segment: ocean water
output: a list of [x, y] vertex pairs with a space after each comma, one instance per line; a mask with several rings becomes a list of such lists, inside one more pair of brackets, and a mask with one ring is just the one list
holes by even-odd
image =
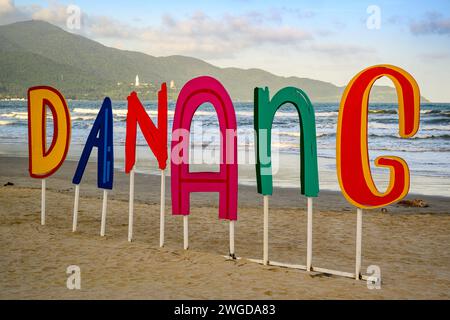
[[[396, 104], [371, 104], [369, 116], [369, 151], [374, 179], [381, 192], [388, 184], [389, 174], [388, 170], [377, 168], [373, 165], [373, 160], [379, 155], [395, 155], [404, 158], [410, 167], [411, 177], [411, 193], [450, 196], [450, 104], [424, 103], [421, 107], [421, 118], [419, 131], [413, 138], [403, 139], [398, 136], [398, 117]], [[299, 141], [300, 133], [298, 116], [293, 106], [285, 105], [277, 112], [273, 125], [273, 139], [272, 144], [274, 179], [274, 184], [283, 187], [297, 187], [299, 183]], [[337, 103], [314, 104], [316, 119], [317, 141], [321, 189], [339, 190], [335, 166], [336, 138], [336, 126], [339, 107]], [[219, 149], [220, 139], [216, 113], [211, 105], [205, 103], [197, 111], [191, 129], [191, 162], [195, 163], [191, 170], [216, 170], [219, 159]], [[0, 101], [0, 154], [27, 156], [27, 101]], [[238, 127], [240, 183], [255, 185], [254, 154], [253, 103], [235, 103]], [[93, 122], [101, 105], [101, 101], [68, 101], [72, 119], [72, 139], [68, 159], [78, 160], [83, 146]], [[127, 105], [126, 101], [113, 101], [114, 125], [114, 136], [116, 167], [123, 168]], [[137, 170], [146, 173], [157, 173], [156, 161], [148, 148], [142, 134], [138, 133], [138, 155]], [[157, 105], [153, 102], [143, 102], [149, 114], [156, 123]], [[171, 130], [175, 104], [169, 102], [169, 133]], [[53, 127], [52, 122], [48, 121], [48, 135], [51, 135]]]

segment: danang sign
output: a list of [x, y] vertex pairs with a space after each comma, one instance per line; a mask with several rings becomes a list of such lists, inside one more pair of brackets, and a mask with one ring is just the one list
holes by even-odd
[[[394, 82], [398, 96], [399, 135], [404, 138], [413, 137], [418, 130], [420, 119], [420, 94], [418, 85], [412, 76], [400, 68], [390, 65], [376, 65], [363, 70], [350, 81], [343, 94], [340, 106], [336, 137], [336, 164], [338, 180], [344, 197], [357, 208], [356, 273], [345, 273], [313, 267], [312, 262], [312, 215], [313, 199], [319, 195], [316, 131], [314, 108], [307, 94], [299, 88], [289, 87], [283, 88], [270, 98], [269, 88], [254, 88], [254, 126], [256, 134], [256, 173], [257, 191], [264, 199], [264, 251], [262, 263], [280, 265], [268, 259], [268, 200], [273, 191], [271, 152], [271, 131], [276, 111], [287, 102], [296, 108], [300, 122], [300, 134], [301, 193], [308, 199], [307, 266], [298, 266], [308, 271], [320, 271], [362, 279], [361, 271], [362, 210], [382, 207], [400, 200], [407, 195], [410, 185], [410, 175], [407, 163], [401, 158], [387, 155], [378, 157], [375, 161], [376, 166], [390, 169], [390, 181], [386, 192], [380, 192], [373, 181], [368, 153], [368, 113], [370, 92], [375, 80], [385, 76]], [[238, 218], [238, 196], [237, 129], [235, 109], [226, 88], [217, 80], [208, 76], [202, 76], [186, 82], [177, 99], [171, 135], [170, 158], [172, 215], [183, 215], [184, 233], [184, 248], [188, 249], [188, 217], [190, 213], [190, 194], [196, 192], [219, 192], [219, 219], [230, 220], [230, 257], [235, 259], [234, 240], [234, 226]], [[69, 109], [64, 98], [56, 89], [45, 86], [29, 88], [28, 95], [29, 172], [31, 177], [42, 180], [42, 196], [41, 223], [45, 225], [45, 180], [55, 173], [65, 160], [69, 148], [71, 132], [71, 121]], [[165, 173], [168, 157], [167, 87], [164, 82], [158, 94], [158, 115], [157, 124], [153, 123], [135, 92], [128, 97], [125, 150], [125, 172], [130, 175], [129, 242], [133, 236], [134, 168], [136, 159], [136, 138], [138, 125], [151, 151], [156, 157], [161, 174], [160, 246], [164, 246], [165, 190]], [[106, 97], [95, 120], [80, 157], [72, 182], [75, 186], [73, 231], [76, 231], [80, 186], [88, 160], [93, 150], [97, 149], [98, 176], [97, 187], [104, 190], [101, 228], [100, 235], [105, 235], [108, 190], [113, 189], [114, 165], [113, 107], [110, 99]], [[196, 110], [204, 103], [212, 104], [217, 114], [221, 136], [221, 159], [219, 172], [189, 172], [189, 144], [191, 123]], [[54, 127], [53, 138], [48, 148], [46, 141], [46, 109], [51, 111]]]

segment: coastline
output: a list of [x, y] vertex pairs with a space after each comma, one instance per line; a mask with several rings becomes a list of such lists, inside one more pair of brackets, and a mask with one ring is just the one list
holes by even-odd
[[[15, 187], [37, 189], [41, 188], [40, 180], [29, 177], [28, 172], [28, 158], [22, 157], [0, 155], [0, 186], [12, 181]], [[396, 204], [392, 204], [386, 207], [387, 213], [408, 214], [412, 211], [417, 214], [450, 214], [450, 197], [415, 194], [407, 194], [406, 200], [420, 199], [425, 201], [430, 207], [418, 208], [410, 208]], [[160, 200], [159, 188], [160, 182], [160, 175], [151, 173], [136, 173], [135, 180], [135, 201], [150, 204], [158, 204]], [[303, 209], [306, 205], [306, 198], [300, 194], [299, 188], [285, 187], [274, 187], [274, 194], [270, 198], [270, 207], [279, 208], [296, 208]], [[314, 210], [339, 212], [346, 211], [352, 211], [356, 209], [346, 201], [341, 192], [330, 190], [321, 190], [319, 196], [314, 199]], [[74, 186], [71, 181], [77, 162], [66, 160], [59, 170], [52, 177], [48, 178], [47, 189], [59, 192], [73, 194]], [[102, 194], [97, 187], [97, 171], [96, 162], [90, 161], [87, 166], [80, 189], [81, 194], [88, 197], [94, 197]], [[116, 168], [114, 178], [114, 189], [109, 192], [109, 198], [128, 202], [129, 190], [129, 176], [122, 170]], [[262, 196], [257, 193], [256, 186], [245, 184], [239, 184], [238, 208], [261, 206], [263, 201]], [[214, 193], [195, 193], [191, 195], [192, 205], [211, 205], [217, 208], [218, 196]], [[170, 176], [166, 175], [166, 203], [170, 203]], [[156, 192], [148, 192], [149, 186], [154, 186]], [[381, 209], [375, 209], [368, 212], [381, 212]]]

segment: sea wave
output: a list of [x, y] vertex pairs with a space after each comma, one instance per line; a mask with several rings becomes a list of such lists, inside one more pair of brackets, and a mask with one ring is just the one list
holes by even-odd
[[[292, 131], [287, 132], [285, 131], [278, 131], [274, 130], [271, 132], [275, 135], [282, 136], [297, 137], [297, 138], [301, 136], [300, 132]], [[335, 136], [335, 133], [333, 132], [317, 132], [316, 135], [316, 137], [322, 137], [331, 136]]]
[[378, 109], [372, 110], [374, 109], [370, 110], [369, 109], [369, 113], [376, 114], [397, 114], [397, 110], [388, 110]]
[[430, 114], [437, 115], [450, 116], [450, 111], [448, 110], [433, 110], [435, 109], [429, 110], [429, 109], [427, 110], [420, 110], [421, 114]]
[[278, 132], [275, 130], [273, 130], [272, 133], [276, 135], [283, 136], [300, 137], [300, 132]]
[[419, 127], [423, 130], [428, 131], [450, 131], [450, 125], [440, 125], [436, 126], [432, 125], [422, 125]]
[[252, 117], [254, 116], [254, 112], [253, 110], [251, 111], [237, 111], [236, 114], [237, 116]]
[[332, 112], [316, 112], [315, 115], [317, 117], [326, 117], [337, 116], [338, 114], [337, 110]]
[[[420, 133], [407, 139], [415, 139], [419, 140], [424, 139], [435, 139], [450, 140], [450, 134], [446, 133], [441, 134], [433, 133]], [[392, 134], [371, 133], [367, 136], [370, 138], [380, 138], [387, 139], [385, 138], [400, 139], [405, 139], [398, 135]], [[280, 136], [286, 136], [293, 137], [297, 138], [301, 136], [300, 132], [281, 132], [273, 131], [272, 134]], [[336, 132], [317, 132], [316, 136], [317, 138], [322, 137], [332, 137], [336, 136]]]
[[93, 120], [97, 117], [93, 115], [89, 116], [90, 115], [79, 115], [74, 117], [73, 116], [72, 121], [84, 121]]
[[[81, 114], [93, 114], [97, 115], [100, 109], [88, 108], [74, 108], [72, 113]], [[195, 113], [196, 116], [206, 116], [217, 117], [217, 113], [213, 110], [211, 111], [201, 110], [197, 110]], [[298, 117], [298, 112], [286, 112], [282, 110], [276, 113], [276, 117]], [[253, 109], [248, 111], [236, 111], [237, 116], [245, 117], [249, 117], [253, 118], [254, 113]], [[127, 113], [127, 109], [113, 109], [113, 114], [116, 116], [126, 117]], [[317, 112], [315, 117], [337, 116], [338, 112]], [[155, 110], [147, 110], [147, 113], [152, 116], [157, 116], [159, 111]], [[174, 116], [174, 111], [169, 109], [168, 114], [170, 116]]]
[[[450, 112], [449, 110], [445, 110], [427, 109], [422, 109], [421, 108], [420, 113], [425, 115], [429, 114], [432, 115], [437, 114], [441, 115], [450, 116]], [[377, 109], [373, 110], [369, 110], [369, 113], [378, 114], [398, 114], [398, 111], [396, 110], [384, 110]]]
[[[381, 114], [394, 115], [398, 114], [398, 110], [386, 109], [369, 109], [369, 114]], [[429, 110], [421, 110], [420, 113], [423, 114], [439, 114], [443, 115], [450, 116], [450, 111], [444, 110], [431, 110], [427, 109]], [[328, 112], [317, 112], [316, 110], [316, 116], [334, 116], [338, 115], [338, 112]]]
[[[408, 139], [418, 140], [427, 139], [433, 139], [450, 140], [450, 134], [416, 134], [415, 136], [407, 138]], [[394, 135], [376, 134], [369, 134], [369, 137], [380, 138], [387, 139], [385, 138], [401, 139], [405, 139], [398, 135]]]
[[14, 125], [16, 122], [14, 121], [4, 120], [0, 120], [0, 126]]
[[[8, 113], [0, 114], [0, 117], [5, 118], [11, 118], [23, 120], [27, 120], [28, 118], [28, 113], [26, 112], [10, 112]], [[47, 114], [47, 117], [51, 117], [51, 114]]]
[[285, 149], [295, 149], [299, 148], [299, 147], [298, 143], [279, 142], [274, 142], [273, 144], [272, 142], [272, 148]]
[[[88, 114], [92, 114], [96, 115], [99, 113], [99, 109], [87, 108], [75, 108], [74, 107], [73, 112], [77, 114], [83, 114], [87, 115]], [[126, 117], [128, 112], [127, 109], [113, 109], [113, 114], [116, 116], [122, 117]], [[158, 111], [156, 110], [147, 110], [147, 112], [150, 116], [154, 116], [158, 115]], [[174, 112], [170, 110], [169, 109], [168, 114], [169, 116], [173, 116]], [[195, 114], [199, 114], [203, 112], [199, 112]], [[211, 112], [211, 114], [216, 114], [212, 112]]]
[[[442, 122], [432, 122], [431, 124], [425, 123], [420, 125], [420, 129], [423, 131], [449, 131], [450, 129], [450, 125], [447, 125], [448, 122], [443, 122], [443, 126], [438, 124]], [[369, 128], [376, 129], [381, 129], [398, 130], [399, 126], [398, 123], [385, 123], [373, 121], [369, 121]]]

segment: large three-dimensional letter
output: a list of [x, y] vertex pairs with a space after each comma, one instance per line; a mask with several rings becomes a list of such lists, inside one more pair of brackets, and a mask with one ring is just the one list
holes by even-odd
[[338, 178], [343, 194], [349, 202], [360, 208], [375, 208], [385, 206], [402, 199], [409, 192], [409, 168], [405, 161], [399, 157], [389, 156], [380, 156], [375, 161], [376, 166], [390, 168], [390, 185], [384, 193], [379, 192], [372, 178], [368, 152], [368, 102], [371, 89], [375, 81], [385, 75], [392, 80], [395, 85], [398, 97], [399, 111], [399, 135], [404, 138], [413, 137], [419, 128], [420, 114], [420, 94], [418, 85], [411, 75], [398, 67], [387, 65], [379, 65], [367, 68], [354, 77], [347, 87], [341, 101], [338, 123], [337, 140], [337, 170]]
[[[57, 171], [64, 161], [69, 148], [71, 131], [71, 123], [69, 111], [64, 97], [55, 89], [50, 87], [41, 86], [28, 89], [28, 121], [29, 155], [29, 172], [31, 177], [44, 179]], [[46, 110], [47, 106], [51, 110], [53, 119], [54, 128], [52, 141], [50, 146], [47, 150], [46, 137]]]
[[271, 137], [272, 125], [276, 111], [283, 105], [290, 102], [297, 110], [300, 120], [301, 139], [300, 144], [301, 160], [300, 158], [301, 172], [301, 194], [311, 197], [317, 197], [319, 192], [319, 186], [317, 156], [316, 130], [314, 109], [308, 97], [302, 90], [292, 87], [288, 87], [281, 89], [271, 100], [269, 97], [269, 91], [267, 87], [265, 89], [259, 88], [255, 88], [254, 95], [254, 126], [256, 133], [256, 156], [257, 154], [256, 169], [257, 183], [258, 193], [265, 195], [272, 195], [273, 191], [272, 165], [271, 158]]
[[82, 178], [88, 161], [94, 146], [98, 148], [98, 163], [97, 180], [98, 188], [109, 189], [110, 191], [113, 187], [114, 165], [113, 134], [113, 117], [111, 101], [107, 96], [104, 101], [98, 115], [94, 122], [93, 126], [87, 140], [78, 164], [73, 180], [73, 184], [79, 185]]
[[130, 172], [135, 164], [136, 158], [136, 144], [137, 124], [138, 124], [151, 150], [158, 160], [159, 167], [162, 171], [166, 168], [168, 155], [167, 148], [167, 88], [166, 83], [163, 83], [158, 94], [158, 128], [155, 126], [142, 105], [136, 93], [132, 92], [128, 99], [127, 127], [126, 130], [125, 157], [125, 169], [126, 173]]
[[[172, 211], [173, 215], [190, 215], [190, 192], [219, 192], [219, 219], [237, 220], [237, 179], [238, 175], [237, 154], [236, 116], [232, 102], [226, 90], [219, 81], [211, 77], [202, 76], [191, 80], [184, 86], [179, 95], [176, 106], [172, 131], [171, 158], [171, 175]], [[207, 102], [211, 103], [214, 107], [218, 117], [221, 135], [221, 155], [220, 172], [189, 172], [188, 156], [189, 148], [189, 133], [192, 120], [195, 112], [200, 105]]]

